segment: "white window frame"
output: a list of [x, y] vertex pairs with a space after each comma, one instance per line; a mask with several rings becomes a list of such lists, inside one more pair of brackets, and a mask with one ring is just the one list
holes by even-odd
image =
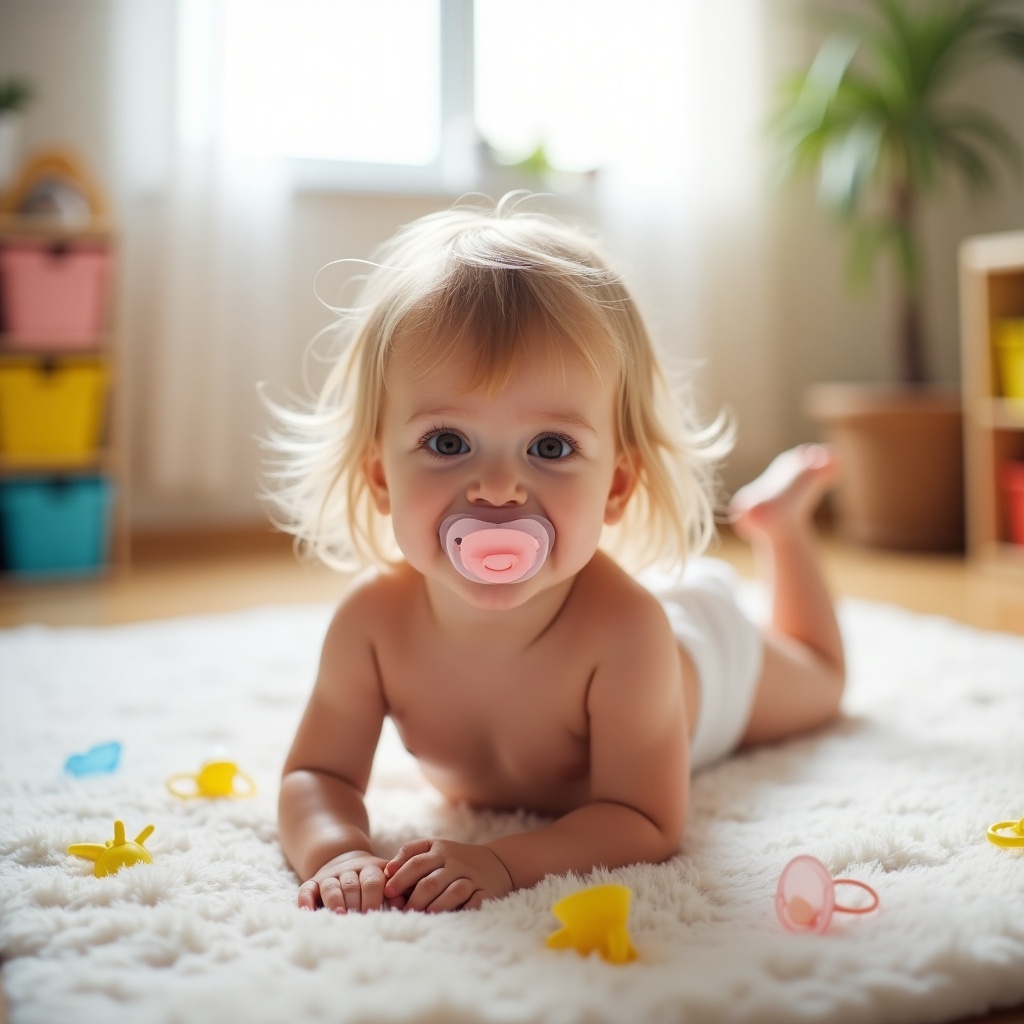
[[473, 0], [440, 0], [440, 104], [441, 142], [439, 156], [432, 164], [413, 166], [324, 159], [294, 158], [289, 161], [294, 185], [304, 191], [431, 194], [458, 194], [477, 187], [479, 182], [477, 142], [474, 127], [474, 33]]

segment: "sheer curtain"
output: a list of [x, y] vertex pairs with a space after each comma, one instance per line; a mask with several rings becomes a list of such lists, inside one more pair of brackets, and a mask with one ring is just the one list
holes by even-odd
[[768, 190], [763, 135], [769, 97], [769, 46], [782, 5], [755, 0], [719, 0], [715, 2], [642, 0], [628, 6], [627, 18], [644, 18], [643, 32], [624, 20], [615, 39], [632, 74], [618, 76], [621, 105], [607, 123], [615, 138], [614, 155], [598, 178], [598, 216], [609, 244], [621, 257], [658, 336], [680, 374], [691, 376], [705, 418], [724, 407], [731, 411], [739, 429], [737, 448], [723, 475], [732, 488], [760, 470], [783, 443], [777, 384], [776, 329], [770, 298], [767, 209]]
[[264, 430], [265, 417], [256, 384], [281, 375], [290, 192], [284, 158], [274, 151], [274, 125], [254, 79], [270, 92], [274, 75], [239, 74], [261, 58], [274, 67], [274, 54], [251, 53], [245, 32], [232, 31], [232, 19], [275, 15], [271, 6], [221, 0], [123, 0], [117, 8], [118, 62], [114, 89], [124, 224], [126, 322], [132, 334], [134, 489], [145, 518], [180, 518], [192, 508], [229, 517], [255, 514], [259, 461], [257, 438]]

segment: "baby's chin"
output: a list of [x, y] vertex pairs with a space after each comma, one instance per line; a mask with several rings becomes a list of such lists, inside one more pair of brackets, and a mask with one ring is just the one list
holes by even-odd
[[492, 611], [510, 611], [522, 606], [544, 588], [533, 579], [518, 583], [487, 584], [474, 582], [459, 576], [458, 580], [451, 583], [451, 587], [463, 601], [475, 608]]

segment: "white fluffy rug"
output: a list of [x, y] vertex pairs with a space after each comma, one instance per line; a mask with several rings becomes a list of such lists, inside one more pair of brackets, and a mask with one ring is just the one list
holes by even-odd
[[[996, 848], [985, 839], [989, 823], [1024, 816], [1024, 638], [986, 633], [879, 605], [846, 602], [841, 609], [853, 670], [844, 720], [826, 733], [739, 756], [696, 777], [684, 847], [669, 864], [553, 879], [475, 912], [437, 916], [387, 912], [345, 917], [301, 912], [293, 905], [297, 883], [285, 864], [276, 838], [275, 803], [279, 768], [308, 691], [329, 612], [326, 607], [285, 607], [104, 629], [23, 628], [0, 634], [0, 951], [11, 1024], [294, 1022], [640, 1022], [945, 1021], [1024, 1002], [1024, 851]], [[386, 734], [368, 797], [383, 847], [426, 833], [473, 840], [532, 825], [530, 817], [476, 814], [438, 802], [392, 734]], [[588, 883], [618, 880], [634, 893], [629, 929], [640, 958], [624, 967], [545, 948], [554, 901]], [[774, 917], [773, 896], [782, 867], [797, 853], [813, 853], [834, 873], [868, 882], [880, 893], [881, 910], [868, 916], [837, 915], [825, 936], [788, 934]], [[249, 801], [176, 801], [163, 781], [225, 751], [258, 781], [260, 793]], [[151, 822], [157, 827], [146, 843], [155, 860], [97, 879], [89, 862], [66, 855], [68, 844], [111, 839], [113, 819], [123, 817], [130, 838]], [[115, 772], [79, 778], [62, 771], [67, 757], [115, 739], [124, 746]]]

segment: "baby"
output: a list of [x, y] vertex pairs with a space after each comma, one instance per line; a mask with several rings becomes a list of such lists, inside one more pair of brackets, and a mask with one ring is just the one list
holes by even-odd
[[[550, 220], [500, 204], [493, 210], [458, 208], [410, 224], [380, 251], [357, 308], [348, 312], [349, 345], [309, 413], [279, 411], [277, 494], [281, 523], [327, 564], [373, 566], [348, 591], [328, 628], [315, 685], [284, 767], [279, 808], [282, 848], [300, 878], [299, 907], [344, 913], [390, 907], [434, 912], [473, 908], [556, 873], [666, 860], [679, 850], [686, 816], [690, 773], [744, 745], [773, 741], [820, 726], [836, 716], [844, 684], [844, 654], [834, 611], [816, 556], [812, 514], [839, 469], [829, 448], [809, 445], [786, 452], [732, 500], [735, 528], [756, 548], [772, 597], [768, 626], [760, 630], [739, 610], [730, 578], [698, 554], [713, 534], [712, 471], [729, 445], [722, 429], [697, 430], [684, 405], [673, 400], [644, 325], [627, 288], [585, 237]], [[429, 781], [448, 799], [479, 807], [534, 810], [551, 823], [481, 845], [428, 836], [407, 843], [391, 858], [376, 850], [364, 798], [383, 721], [389, 717]], [[674, 576], [632, 575], [606, 549], [635, 571], [661, 562]]]

